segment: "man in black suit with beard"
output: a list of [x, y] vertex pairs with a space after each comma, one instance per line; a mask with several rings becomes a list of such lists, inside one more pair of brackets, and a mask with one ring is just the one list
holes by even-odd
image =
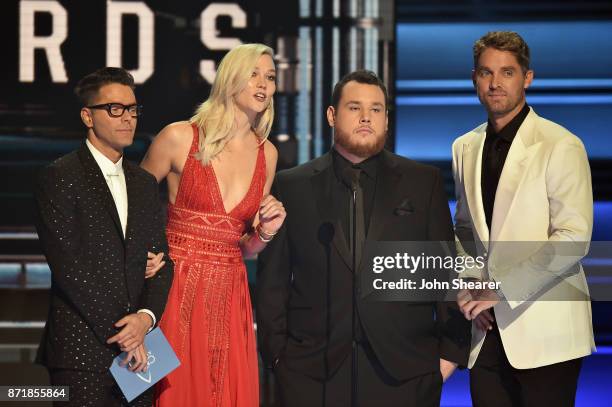
[[[334, 147], [330, 152], [301, 166], [281, 172], [275, 178], [273, 194], [282, 200], [287, 211], [287, 221], [259, 258], [256, 301], [259, 343], [264, 363], [274, 369], [281, 404], [285, 406], [439, 406], [442, 383], [457, 366], [467, 364], [470, 325], [465, 323], [454, 302], [367, 302], [362, 299], [355, 272], [361, 273], [360, 267], [353, 267], [353, 253], [358, 259], [365, 240], [378, 241], [454, 241], [450, 213], [439, 170], [396, 155], [384, 149], [388, 121], [386, 88], [373, 72], [357, 71], [345, 76], [334, 88], [326, 119], [334, 130]], [[361, 229], [351, 218], [352, 190], [358, 191], [362, 204]], [[352, 224], [355, 228], [356, 244], [352, 245]]]
[[[48, 368], [52, 385], [70, 386], [70, 406], [117, 406], [128, 405], [109, 371], [113, 358], [123, 351], [129, 352], [126, 361], [131, 361], [131, 370], [140, 371], [146, 368], [147, 356], [143, 341], [147, 332], [154, 327], [163, 312], [172, 278], [173, 264], [169, 259], [158, 263], [158, 273], [145, 280], [148, 252], [168, 253], [158, 196], [158, 186], [153, 176], [123, 158], [123, 149], [132, 144], [140, 108], [136, 103], [133, 77], [122, 68], [103, 68], [83, 78], [77, 86], [76, 92], [82, 103], [81, 118], [87, 129], [87, 138], [79, 149], [60, 158], [44, 169], [40, 175], [36, 196], [38, 211], [37, 231], [52, 274], [50, 305], [48, 317], [37, 360]], [[152, 391], [147, 391], [129, 405], [152, 405]]]

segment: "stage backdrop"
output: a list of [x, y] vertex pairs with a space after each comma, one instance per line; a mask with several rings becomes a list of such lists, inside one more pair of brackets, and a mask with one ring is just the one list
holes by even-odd
[[[131, 71], [137, 83], [136, 93], [138, 100], [144, 107], [144, 114], [139, 121], [134, 145], [127, 152], [128, 158], [139, 161], [152, 137], [168, 123], [189, 118], [197, 106], [207, 98], [219, 61], [227, 51], [242, 43], [262, 41], [276, 50], [278, 77], [277, 99], [286, 104], [295, 98], [295, 61], [286, 57], [287, 43], [295, 44], [299, 24], [298, 1], [274, 2], [267, 0], [252, 2], [242, 0], [230, 1], [93, 1], [7, 0], [0, 3], [0, 34], [2, 38], [0, 89], [0, 182], [2, 186], [0, 210], [0, 228], [29, 227], [33, 224], [32, 182], [39, 168], [76, 147], [83, 140], [84, 129], [79, 116], [80, 107], [73, 92], [74, 86], [85, 75], [103, 66], [121, 66]], [[293, 134], [293, 129], [284, 129], [284, 133]]]
[[51, 133], [65, 137], [70, 132], [83, 133], [73, 92], [76, 82], [87, 73], [104, 66], [121, 66], [132, 71], [138, 85], [137, 96], [145, 107], [145, 114], [139, 124], [139, 132], [156, 133], [165, 123], [189, 116], [197, 104], [203, 101], [208, 95], [218, 61], [230, 49], [244, 42], [264, 42], [276, 49], [279, 37], [292, 35], [298, 27], [297, 1], [277, 2], [266, 1], [251, 2], [243, 0], [218, 2], [212, 1], [18, 1], [2, 1], [1, 26], [3, 43], [2, 83], [0, 97], [2, 116], [1, 132], [31, 132], [38, 124], [47, 137]]

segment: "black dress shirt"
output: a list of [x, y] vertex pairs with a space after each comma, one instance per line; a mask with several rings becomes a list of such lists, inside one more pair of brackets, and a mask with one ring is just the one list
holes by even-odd
[[332, 151], [333, 165], [335, 176], [337, 183], [332, 194], [334, 202], [334, 212], [341, 223], [347, 243], [351, 241], [349, 234], [350, 228], [350, 215], [352, 195], [349, 187], [342, 182], [342, 175], [344, 168], [349, 167], [357, 168], [361, 169], [359, 182], [363, 191], [364, 201], [364, 209], [365, 231], [367, 236], [369, 223], [373, 206], [380, 153], [370, 157], [358, 164], [354, 164], [345, 158], [334, 149]]
[[504, 127], [497, 134], [491, 122], [488, 122], [482, 158], [481, 184], [483, 205], [485, 213], [488, 229], [491, 230], [491, 224], [496, 192], [500, 177], [511, 145], [519, 129], [529, 112], [529, 107], [526, 103], [522, 110]]
[[[335, 217], [340, 220], [344, 235], [347, 243], [352, 241], [350, 234], [351, 228], [350, 224], [351, 218], [352, 190], [342, 181], [342, 175], [345, 168], [350, 167], [360, 169], [359, 183], [363, 192], [364, 229], [366, 238], [373, 207], [380, 153], [371, 157], [357, 164], [353, 164], [334, 149], [333, 148], [332, 153], [333, 166], [336, 182], [332, 192]], [[354, 321], [353, 340], [365, 346], [368, 343], [358, 310], [354, 307]], [[348, 249], [352, 251], [351, 243]], [[359, 295], [355, 293], [352, 295]]]

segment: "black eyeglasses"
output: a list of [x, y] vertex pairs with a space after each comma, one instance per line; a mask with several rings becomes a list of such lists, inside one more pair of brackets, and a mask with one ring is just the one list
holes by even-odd
[[120, 103], [105, 103], [107, 104], [102, 104], [90, 106], [86, 106], [87, 108], [94, 109], [101, 109], [106, 110], [109, 116], [117, 118], [122, 117], [126, 110], [132, 117], [136, 118], [142, 114], [142, 106], [137, 104], [127, 105], [127, 106]]

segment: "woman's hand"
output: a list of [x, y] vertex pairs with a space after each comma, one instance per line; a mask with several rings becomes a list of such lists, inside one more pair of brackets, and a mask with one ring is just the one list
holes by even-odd
[[282, 203], [271, 195], [267, 195], [262, 199], [259, 210], [259, 216], [260, 230], [266, 235], [272, 236], [276, 234], [282, 225], [286, 217], [286, 212]]
[[163, 260], [164, 253], [162, 252], [158, 253], [157, 255], [151, 252], [148, 252], [147, 255], [148, 258], [145, 273], [145, 278], [147, 279], [155, 276], [158, 271], [166, 264]]

